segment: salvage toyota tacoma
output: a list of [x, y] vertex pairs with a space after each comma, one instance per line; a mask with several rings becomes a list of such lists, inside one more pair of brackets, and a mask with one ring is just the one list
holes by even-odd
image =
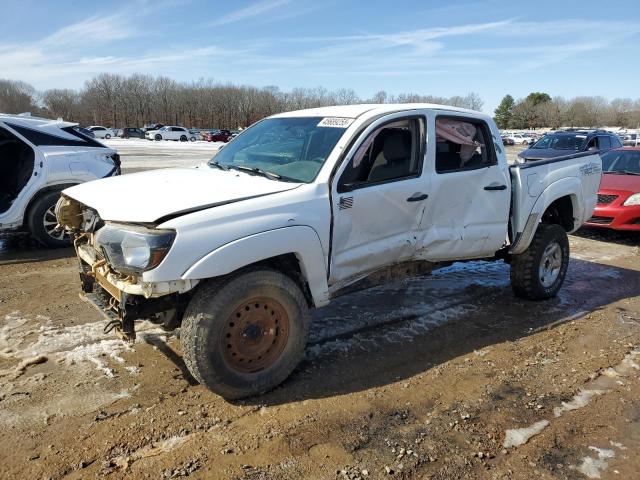
[[512, 288], [517, 296], [538, 301], [556, 295], [563, 282], [569, 261], [568, 232], [574, 232], [594, 212], [601, 175], [601, 158], [594, 151], [509, 166], [498, 130], [491, 118], [475, 111], [430, 104], [331, 106], [279, 114], [255, 123], [217, 153], [211, 161], [194, 168], [156, 170], [100, 180], [66, 189], [56, 208], [58, 221], [74, 236], [84, 297], [100, 310], [124, 338], [135, 338], [134, 321], [146, 318], [170, 328], [179, 327], [185, 363], [198, 381], [228, 400], [263, 393], [285, 380], [302, 358], [309, 329], [309, 309], [326, 305], [335, 297], [359, 289], [424, 274], [451, 263], [474, 259], [498, 260], [510, 263]]

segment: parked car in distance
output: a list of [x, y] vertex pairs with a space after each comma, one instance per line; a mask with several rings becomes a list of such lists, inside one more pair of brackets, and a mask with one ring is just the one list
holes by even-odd
[[621, 147], [622, 145], [617, 135], [603, 130], [569, 130], [565, 131], [559, 131], [545, 135], [539, 140], [527, 149], [518, 154], [518, 162], [533, 161], [552, 158], [587, 151], [598, 151], [602, 153], [612, 149]]
[[207, 142], [229, 142], [233, 137], [233, 136], [230, 130], [212, 130], [207, 136]]
[[608, 151], [602, 155], [603, 174], [598, 193], [598, 201], [593, 216], [587, 220], [586, 225], [596, 227], [602, 227], [617, 230], [628, 230], [640, 232], [640, 147], [625, 147]]
[[150, 130], [145, 133], [145, 138], [149, 140], [162, 140], [189, 141], [196, 141], [196, 136], [190, 133], [186, 128], [177, 126], [165, 126], [157, 130]]
[[142, 129], [135, 127], [127, 127], [119, 130], [118, 136], [125, 139], [132, 138], [136, 138], [145, 139], [145, 133]]
[[515, 133], [508, 135], [508, 139], [509, 138], [514, 141], [514, 144], [519, 145], [524, 145], [522, 146], [528, 145], [534, 142], [535, 141], [535, 137], [531, 135], [524, 133]]
[[0, 231], [27, 230], [43, 245], [53, 247], [70, 246], [70, 236], [59, 226], [54, 212], [54, 208], [62, 190], [68, 187], [92, 180], [120, 174], [120, 159], [116, 151], [91, 138], [73, 123], [20, 115], [10, 115], [0, 114]]
[[109, 139], [113, 136], [115, 136], [113, 131], [110, 129], [103, 126], [90, 126], [86, 129], [92, 132], [93, 132], [95, 138], [105, 139]]
[[586, 152], [540, 164], [508, 165], [504, 147], [491, 139], [500, 135], [492, 118], [477, 111], [430, 104], [388, 104], [327, 107], [278, 114], [255, 123], [200, 167], [153, 170], [65, 189], [58, 218], [75, 235], [84, 297], [111, 320], [125, 338], [135, 338], [135, 319], [151, 318], [169, 328], [180, 328], [185, 364], [200, 383], [226, 398], [235, 399], [266, 392], [286, 379], [303, 356], [309, 331], [310, 308], [325, 306], [339, 296], [374, 285], [428, 273], [462, 259], [504, 260], [510, 266], [512, 287], [517, 296], [537, 301], [555, 296], [562, 286], [569, 262], [568, 232], [576, 231], [593, 212], [601, 173], [601, 159], [597, 152]]
[[501, 138], [504, 146], [514, 146], [515, 144], [514, 140], [511, 138], [507, 136], [502, 136]]
[[625, 146], [640, 146], [640, 136], [636, 133], [630, 133], [624, 135], [621, 140], [624, 147]]
[[153, 130], [158, 130], [165, 126], [163, 125], [165, 124], [157, 123], [151, 123], [147, 124], [141, 129], [146, 132]]

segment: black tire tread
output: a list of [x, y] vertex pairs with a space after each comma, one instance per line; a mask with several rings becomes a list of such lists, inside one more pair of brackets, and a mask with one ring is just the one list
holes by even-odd
[[42, 224], [42, 217], [47, 209], [58, 200], [61, 191], [53, 190], [40, 195], [30, 206], [26, 218], [27, 227], [32, 236], [40, 243], [47, 247], [54, 248], [59, 248], [71, 246], [71, 241], [67, 240], [63, 241], [52, 238], [46, 232]]
[[548, 242], [547, 237], [552, 236], [559, 238], [563, 238], [569, 248], [565, 230], [560, 226], [556, 224], [550, 224], [540, 223], [529, 246], [522, 254], [514, 255], [511, 260], [510, 279], [512, 288], [516, 296], [527, 299], [534, 300], [541, 300], [553, 297], [563, 282], [566, 268], [561, 272], [560, 284], [551, 295], [542, 289], [538, 279], [538, 263], [537, 258], [540, 253], [546, 246]]
[[[209, 280], [199, 288], [186, 309], [181, 326], [181, 340], [185, 364], [196, 380], [224, 398], [234, 400], [263, 393], [273, 388], [287, 378], [298, 364], [303, 355], [309, 328], [309, 317], [307, 303], [303, 293], [295, 281], [281, 272], [267, 268], [256, 267], [247, 269], [222, 277]], [[226, 384], [206, 360], [208, 346], [205, 339], [206, 330], [214, 319], [212, 314], [203, 314], [212, 307], [227, 305], [232, 302], [234, 293], [253, 282], [268, 285], [275, 285], [285, 289], [301, 309], [303, 330], [300, 343], [294, 346], [295, 354], [285, 357], [286, 363], [280, 367], [277, 377], [268, 382], [253, 385], [251, 390], [234, 388]]]

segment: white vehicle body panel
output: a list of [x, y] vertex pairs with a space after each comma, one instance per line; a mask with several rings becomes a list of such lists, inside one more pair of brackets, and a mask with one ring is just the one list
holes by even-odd
[[529, 245], [535, 231], [533, 227], [527, 228], [527, 223], [536, 226], [549, 205], [559, 198], [569, 196], [572, 201], [574, 221], [570, 232], [577, 230], [593, 213], [597, 200], [597, 193], [600, 183], [602, 162], [598, 153], [588, 153], [570, 159], [548, 163], [543, 161], [514, 165], [510, 169], [514, 190], [512, 221], [514, 237], [521, 236], [511, 250], [514, 254], [522, 253]]
[[[432, 112], [429, 119], [428, 132], [428, 157], [431, 161], [426, 162], [431, 180], [430, 198], [423, 219], [424, 231], [418, 246], [418, 255], [421, 259], [436, 261], [492, 257], [507, 241], [511, 186], [506, 158], [503, 150], [497, 143], [496, 139], [500, 139], [499, 133], [493, 122], [487, 122], [491, 130], [497, 157], [497, 164], [485, 168], [440, 174], [436, 173], [434, 161], [435, 155], [435, 116]], [[466, 118], [484, 119], [484, 115], [467, 113], [461, 114], [446, 112], [447, 117], [454, 118], [462, 114]], [[501, 190], [485, 190], [485, 187], [505, 187]]]
[[0, 231], [23, 227], [27, 210], [31, 202], [39, 193], [49, 189], [62, 188], [66, 186], [78, 184], [105, 177], [113, 171], [115, 165], [110, 157], [116, 154], [115, 150], [94, 142], [94, 146], [37, 145], [18, 131], [16, 127], [43, 133], [62, 140], [79, 141], [77, 137], [61, 129], [76, 126], [75, 123], [12, 115], [0, 115], [0, 127], [5, 129], [17, 137], [34, 151], [34, 167], [30, 180], [20, 192], [7, 211], [0, 213]]
[[[140, 279], [146, 283], [186, 280], [197, 281], [225, 274], [256, 262], [284, 254], [295, 254], [316, 306], [324, 305], [334, 292], [373, 271], [407, 260], [439, 261], [493, 257], [517, 238], [518, 251], [527, 247], [545, 209], [558, 198], [569, 196], [574, 208], [574, 229], [590, 216], [594, 208], [602, 163], [597, 155], [578, 156], [574, 159], [509, 168], [497, 129], [490, 117], [473, 111], [430, 104], [405, 104], [401, 105], [360, 105], [322, 108], [279, 114], [274, 117], [334, 117], [348, 120], [348, 126], [313, 181], [307, 184], [289, 183], [233, 171], [224, 171], [209, 167], [158, 170], [76, 186], [63, 193], [94, 209], [106, 221], [154, 224], [158, 228], [176, 230], [174, 244], [159, 266], [142, 274]], [[426, 146], [422, 172], [416, 177], [376, 184], [342, 193], [337, 193], [336, 184], [344, 167], [366, 135], [380, 123], [409, 116], [423, 116], [426, 120]], [[492, 136], [497, 158], [496, 165], [441, 174], [435, 172], [435, 117], [441, 115], [464, 117], [486, 122]], [[429, 194], [425, 201], [407, 202], [407, 198], [417, 193]], [[351, 197], [352, 207], [340, 210], [341, 197]], [[535, 218], [529, 232], [523, 232], [529, 218]]]
[[[79, 185], [65, 192], [77, 200], [96, 209], [103, 220], [136, 223], [153, 223], [166, 216], [207, 206], [213, 206], [236, 201], [245, 198], [257, 197], [295, 188], [300, 184], [279, 182], [235, 171], [224, 171], [208, 167], [187, 168], [158, 169], [105, 179], [99, 184]], [[131, 196], [124, 192], [135, 192], [138, 201], [132, 201]]]

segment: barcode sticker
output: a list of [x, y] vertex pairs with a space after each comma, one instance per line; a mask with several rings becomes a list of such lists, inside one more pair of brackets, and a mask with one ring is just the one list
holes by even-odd
[[344, 128], [348, 127], [355, 120], [351, 118], [335, 117], [325, 117], [319, 122], [318, 127], [329, 127]]

